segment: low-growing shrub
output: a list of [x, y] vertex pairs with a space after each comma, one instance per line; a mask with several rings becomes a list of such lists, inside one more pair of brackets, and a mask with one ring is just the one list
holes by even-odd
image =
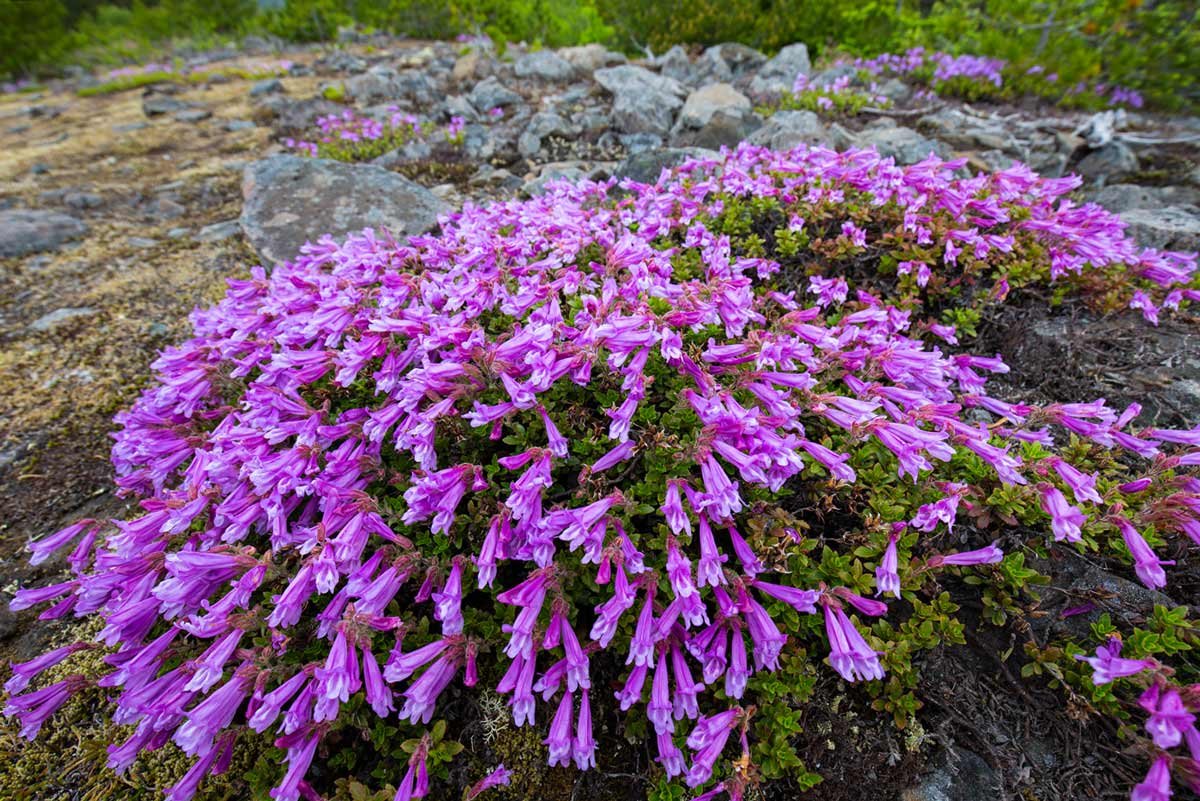
[[[1077, 180], [1040, 178], [1024, 167], [963, 179], [936, 158], [904, 169], [872, 152], [801, 148], [783, 155], [747, 146], [715, 159], [690, 163], [652, 185], [553, 184], [542, 198], [474, 207], [442, 219], [440, 232], [399, 242], [382, 232], [309, 244], [294, 261], [231, 283], [223, 302], [194, 314], [195, 337], [159, 357], [156, 382], [119, 421], [113, 458], [122, 492], [140, 500], [141, 516], [109, 522], [86, 520], [31, 544], [35, 563], [64, 551], [70, 577], [16, 593], [14, 609], [49, 604], [42, 617], [100, 617], [115, 720], [130, 732], [107, 751], [116, 771], [171, 741], [197, 761], [167, 797], [189, 799], [206, 773], [223, 770], [243, 734], [272, 731], [287, 760], [271, 796], [293, 801], [332, 781], [328, 769], [363, 764], [407, 800], [449, 785], [448, 763], [460, 748], [444, 724], [472, 698], [504, 697], [513, 725], [535, 727], [553, 765], [596, 766], [600, 719], [613, 740], [653, 741], [661, 778], [739, 799], [757, 782], [788, 775], [804, 786], [818, 780], [795, 753], [796, 710], [809, 698], [821, 661], [905, 726], [920, 706], [914, 691], [920, 653], [964, 640], [964, 624], [945, 584], [977, 579], [998, 619], [1029, 577], [1025, 556], [1077, 548], [1157, 589], [1200, 536], [1200, 430], [1139, 426], [1137, 405], [1120, 411], [1098, 401], [1034, 406], [990, 392], [988, 375], [1009, 370], [1000, 359], [961, 351], [951, 320], [1039, 285], [1083, 292], [1103, 306], [1135, 306], [1148, 316], [1198, 300], [1195, 256], [1137, 248], [1112, 213], [1066, 199]], [[6, 710], [31, 738], [88, 679], [73, 672], [50, 684], [37, 676], [84, 646], [70, 645], [13, 669]], [[1157, 750], [1155, 783], [1186, 761]], [[343, 749], [311, 771], [319, 746], [337, 741]]]

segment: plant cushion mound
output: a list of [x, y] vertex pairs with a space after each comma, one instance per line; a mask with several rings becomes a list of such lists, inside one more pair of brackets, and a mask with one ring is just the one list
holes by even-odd
[[[14, 608], [50, 604], [45, 616], [100, 616], [116, 722], [131, 725], [129, 740], [110, 746], [110, 765], [119, 770], [171, 740], [197, 762], [170, 797], [190, 798], [203, 774], [224, 769], [239, 733], [273, 731], [288, 765], [272, 796], [290, 800], [313, 792], [304, 780], [321, 740], [364, 706], [421, 734], [452, 685], [493, 689], [507, 699], [515, 725], [544, 725], [551, 764], [596, 765], [593, 708], [619, 705], [654, 744], [662, 769], [696, 788], [724, 775], [720, 788], [737, 797], [754, 773], [720, 765], [727, 748], [752, 749], [755, 682], [804, 649], [850, 681], [884, 679], [922, 647], [886, 624], [889, 606], [909, 606], [939, 571], [1020, 566], [1010, 547], [1092, 547], [1128, 562], [1148, 585], [1165, 584], [1163, 547], [1181, 550], [1200, 525], [1200, 429], [1137, 428], [1137, 409], [1112, 410], [1101, 401], [1036, 407], [989, 394], [988, 375], [1010, 369], [998, 358], [959, 352], [952, 318], [1037, 284], [1079, 288], [1104, 304], [1139, 307], [1147, 316], [1197, 300], [1194, 256], [1139, 249], [1113, 214], [1066, 200], [1074, 179], [1043, 179], [1023, 167], [965, 179], [937, 158], [903, 169], [873, 152], [799, 148], [783, 154], [748, 146], [665, 173], [656, 184], [558, 183], [532, 200], [466, 208], [441, 220], [440, 232], [399, 242], [369, 230], [340, 244], [327, 236], [272, 272], [257, 267], [214, 307], [193, 313], [195, 336], [157, 359], [155, 382], [119, 420], [113, 459], [122, 491], [141, 500], [139, 517], [83, 522], [31, 544], [37, 562], [62, 549], [72, 576], [56, 585], [18, 591]], [[7, 708], [30, 736], [73, 692], [94, 680], [76, 676], [34, 691], [25, 686], [78, 644], [16, 671]], [[416, 740], [399, 796], [425, 795], [440, 734]], [[814, 495], [823, 496], [824, 520], [806, 512]]]

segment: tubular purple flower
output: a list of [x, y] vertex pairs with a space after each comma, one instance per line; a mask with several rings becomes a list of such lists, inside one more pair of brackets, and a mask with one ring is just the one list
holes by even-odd
[[1082, 536], [1081, 527], [1087, 520], [1086, 516], [1076, 507], [1069, 504], [1061, 492], [1056, 488], [1048, 484], [1040, 484], [1039, 490], [1042, 509], [1051, 517], [1052, 529], [1055, 540], [1059, 541], [1078, 542]]
[[282, 782], [270, 791], [269, 796], [277, 801], [299, 801], [301, 792], [300, 787], [314, 757], [320, 738], [318, 730], [313, 730], [297, 743], [288, 747], [287, 752], [288, 769]]
[[573, 759], [577, 769], [584, 770], [596, 767], [595, 752], [596, 745], [593, 734], [591, 709], [588, 690], [584, 689], [582, 693], [579, 714], [577, 719], [576, 732], [572, 745]]
[[363, 680], [367, 702], [380, 718], [386, 718], [394, 710], [393, 695], [391, 689], [384, 680], [379, 666], [368, 645], [364, 643], [361, 647], [363, 670]]
[[510, 774], [503, 764], [501, 764], [484, 778], [471, 787], [463, 801], [472, 801], [487, 790], [500, 786], [507, 786], [510, 781]]
[[1194, 725], [1196, 718], [1186, 708], [1180, 695], [1174, 688], [1162, 687], [1156, 682], [1148, 687], [1139, 698], [1139, 705], [1150, 714], [1144, 726], [1158, 748], [1167, 749], [1180, 745], [1183, 740], [1183, 733]]
[[1160, 755], [1153, 763], [1144, 781], [1135, 786], [1131, 794], [1130, 801], [1169, 801], [1172, 795], [1170, 786], [1171, 780], [1171, 758], [1166, 755]]
[[434, 602], [434, 619], [442, 622], [442, 630], [444, 635], [454, 635], [462, 632], [464, 622], [461, 608], [462, 598], [462, 562], [458, 559], [453, 559], [451, 570], [445, 584], [440, 592], [434, 592], [431, 597]]
[[1153, 664], [1151, 660], [1121, 658], [1120, 654], [1122, 647], [1121, 641], [1111, 637], [1106, 644], [1097, 648], [1094, 657], [1088, 657], [1081, 655], [1074, 656], [1077, 660], [1087, 662], [1093, 669], [1092, 682], [1098, 685], [1109, 683], [1118, 678], [1132, 676], [1151, 668]]
[[687, 483], [677, 479], [667, 481], [667, 488], [665, 498], [661, 510], [666, 518], [668, 526], [674, 534], [678, 535], [684, 533], [691, 534], [691, 522], [682, 505], [680, 493], [680, 483]]
[[820, 596], [820, 592], [813, 590], [802, 590], [757, 579], [753, 583], [754, 587], [769, 596], [777, 600], [782, 601], [790, 605], [798, 611], [810, 614], [816, 614], [816, 603]]
[[824, 604], [826, 629], [831, 648], [830, 661], [835, 670], [846, 680], [852, 682], [859, 680], [881, 679], [884, 674], [878, 660], [880, 653], [872, 650], [842, 610], [831, 604]]
[[559, 765], [566, 767], [571, 764], [572, 750], [572, 737], [571, 733], [573, 706], [573, 696], [569, 693], [564, 693], [552, 721], [547, 738], [543, 742], [549, 749], [548, 765], [552, 766]]
[[994, 543], [986, 547], [976, 550], [943, 555], [935, 555], [926, 562], [929, 567], [936, 567], [944, 565], [961, 566], [966, 566], [999, 563], [1003, 558], [1003, 552]]
[[647, 717], [654, 726], [657, 733], [661, 734], [675, 731], [672, 716], [672, 705], [669, 687], [669, 674], [666, 664], [666, 656], [665, 651], [659, 654], [652, 682], [651, 696], [646, 711]]
[[897, 535], [893, 533], [889, 537], [888, 543], [880, 563], [875, 572], [877, 595], [890, 594], [896, 598], [900, 598], [900, 579], [898, 573]]
[[1113, 521], [1121, 532], [1125, 543], [1134, 559], [1135, 572], [1144, 585], [1152, 589], [1159, 589], [1166, 586], [1167, 582], [1166, 575], [1161, 566], [1174, 564], [1174, 562], [1159, 559], [1143, 537], [1128, 520], [1118, 517]]

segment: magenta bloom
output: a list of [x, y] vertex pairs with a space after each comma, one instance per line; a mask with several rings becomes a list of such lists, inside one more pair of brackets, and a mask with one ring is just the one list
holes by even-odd
[[824, 604], [826, 629], [831, 648], [830, 661], [835, 670], [845, 679], [852, 682], [862, 679], [881, 679], [884, 674], [878, 660], [880, 653], [872, 650], [842, 610], [831, 604]]
[[500, 764], [494, 771], [471, 787], [467, 794], [465, 801], [472, 801], [487, 790], [500, 786], [508, 786], [510, 779], [510, 774], [503, 764]]
[[1078, 542], [1081, 538], [1081, 527], [1087, 520], [1086, 516], [1076, 507], [1069, 504], [1061, 492], [1056, 488], [1048, 484], [1041, 484], [1039, 488], [1042, 509], [1051, 517], [1053, 535], [1056, 541]]
[[967, 566], [999, 563], [1003, 558], [1003, 552], [994, 544], [977, 550], [944, 555], [936, 555], [928, 560], [928, 564], [931, 568], [943, 565]]
[[1143, 537], [1128, 520], [1118, 517], [1114, 521], [1121, 532], [1125, 543], [1133, 557], [1135, 572], [1144, 585], [1152, 589], [1159, 589], [1166, 586], [1167, 582], [1165, 571], [1161, 567], [1175, 563], [1159, 559], [1156, 554]]
[[1112, 682], [1114, 679], [1135, 675], [1153, 667], [1153, 660], [1121, 658], [1120, 653], [1123, 645], [1119, 639], [1112, 638], [1104, 645], [1097, 647], [1094, 658], [1076, 654], [1076, 660], [1087, 662], [1093, 669], [1092, 679], [1094, 684], [1099, 685]]
[[875, 572], [877, 594], [890, 594], [895, 598], [900, 598], [900, 580], [898, 572], [897, 536], [893, 534], [889, 536], [889, 540], [881, 561]]
[[1172, 795], [1171, 786], [1171, 761], [1169, 756], [1163, 754], [1154, 761], [1144, 781], [1135, 786], [1131, 794], [1131, 801], [1169, 801]]
[[1146, 689], [1139, 699], [1139, 705], [1150, 714], [1145, 726], [1157, 746], [1164, 749], [1176, 747], [1183, 741], [1183, 732], [1192, 727], [1196, 719], [1186, 708], [1178, 692], [1172, 688], [1163, 688], [1157, 682]]
[[551, 723], [547, 738], [542, 742], [549, 747], [549, 762], [551, 766], [559, 765], [566, 766], [570, 765], [573, 751], [572, 726], [573, 698], [569, 693], [564, 693]]

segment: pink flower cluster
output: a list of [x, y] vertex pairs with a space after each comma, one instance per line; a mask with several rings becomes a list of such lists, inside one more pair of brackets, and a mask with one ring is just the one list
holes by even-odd
[[[87, 520], [30, 545], [36, 561], [66, 550], [69, 579], [16, 593], [13, 609], [49, 604], [43, 618], [99, 616], [110, 672], [100, 678], [130, 736], [109, 749], [109, 765], [122, 772], [142, 753], [173, 742], [197, 761], [169, 798], [189, 799], [203, 774], [222, 771], [241, 732], [274, 730], [288, 769], [271, 797], [286, 801], [313, 794], [305, 779], [318, 745], [351, 697], [362, 697], [375, 714], [422, 726], [432, 720], [448, 687], [492, 675], [518, 726], [545, 722], [551, 764], [596, 765], [592, 705], [616, 703], [648, 719], [664, 771], [696, 788], [710, 781], [734, 731], [747, 753], [748, 679], [778, 667], [789, 638], [784, 610], [822, 616], [827, 643], [815, 648], [846, 681], [880, 679], [887, 659], [864, 620], [886, 614], [888, 605], [841, 587], [798, 587], [772, 568], [751, 528], [752, 498], [770, 497], [796, 476], [855, 483], [857, 455], [945, 494], [907, 520], [896, 520], [876, 572], [878, 592], [898, 596], [922, 571], [998, 562], [1004, 554], [994, 545], [952, 554], [897, 546], [902, 533], [953, 526], [968, 489], [937, 478], [952, 457], [977, 458], [993, 484], [1042, 500], [1056, 540], [1073, 541], [1082, 525], [1122, 527], [1143, 580], [1160, 586], [1162, 563], [1138, 529], [1200, 540], [1200, 429], [1134, 429], [1135, 408], [1118, 413], [1100, 402], [1041, 407], [1010, 403], [988, 393], [986, 375], [1008, 371], [1000, 359], [942, 352], [912, 313], [834, 277], [812, 285], [820, 304], [779, 288], [780, 262], [735, 252], [714, 222], [730, 204], [750, 197], [831, 209], [899, 207], [903, 220], [886, 236], [928, 245], [932, 273], [954, 270], [954, 260], [1002, 254], [1017, 240], [1037, 242], [1057, 278], [1118, 265], [1148, 287], [1188, 299], [1196, 258], [1137, 248], [1110, 213], [1064, 199], [1075, 182], [1041, 179], [1022, 166], [969, 180], [952, 177], [956, 164], [933, 159], [904, 169], [874, 152], [800, 148], [783, 154], [744, 145], [713, 160], [691, 162], [655, 184], [557, 183], [541, 198], [474, 207], [442, 219], [440, 232], [400, 242], [381, 232], [306, 245], [295, 261], [230, 282], [225, 300], [193, 315], [195, 336], [156, 360], [157, 381], [119, 421], [113, 457], [121, 489], [142, 499], [140, 516], [105, 523]], [[1058, 430], [1148, 464], [1143, 484], [1097, 493], [1096, 478], [1059, 457], [1025, 457], [1024, 442], [1052, 448]], [[93, 681], [77, 675], [28, 692], [40, 671], [71, 656], [70, 647], [16, 667], [6, 708], [30, 737], [71, 695]], [[399, 785], [401, 801], [430, 790], [423, 745]], [[628, 498], [651, 464], [668, 479], [652, 505]], [[592, 674], [600, 654], [626, 665], [616, 696]], [[868, 248], [880, 234], [841, 218], [845, 247]], [[691, 430], [653, 431], [655, 405], [691, 420]], [[502, 622], [488, 642], [478, 621], [486, 613]], [[740, 798], [740, 773], [717, 786]], [[602, 390], [619, 396], [609, 408], [594, 408]], [[784, 549], [800, 537], [786, 529], [774, 535]], [[516, 433], [532, 438], [520, 449], [507, 444]]]
[[[349, 108], [340, 113], [319, 117], [316, 124], [321, 134], [316, 142], [286, 138], [284, 142], [286, 146], [314, 157], [318, 156], [322, 145], [354, 144], [387, 140], [397, 143], [425, 140], [433, 128], [432, 124], [422, 123], [416, 115], [400, 111], [398, 107], [392, 106], [387, 109], [387, 116], [383, 120], [360, 114]], [[455, 140], [462, 135], [466, 121], [460, 117], [453, 117], [444, 130], [444, 136], [449, 141]]]
[[[930, 51], [923, 47], [915, 47], [902, 54], [886, 53], [870, 58], [858, 58], [852, 62], [854, 66], [876, 77], [887, 75], [903, 76], [928, 73], [932, 88], [936, 92], [937, 84], [958, 80], [981, 84], [986, 84], [998, 89], [1005, 85], [1005, 73], [1010, 65], [1005, 60], [974, 55], [954, 55], [940, 51]], [[1135, 108], [1141, 108], [1145, 99], [1135, 90], [1111, 84], [1082, 82], [1067, 92], [1074, 95], [1090, 92], [1113, 107], [1125, 105]], [[1047, 74], [1042, 66], [1035, 65], [1017, 74], [1027, 82], [1036, 78], [1049, 88], [1058, 82], [1057, 74]]]

